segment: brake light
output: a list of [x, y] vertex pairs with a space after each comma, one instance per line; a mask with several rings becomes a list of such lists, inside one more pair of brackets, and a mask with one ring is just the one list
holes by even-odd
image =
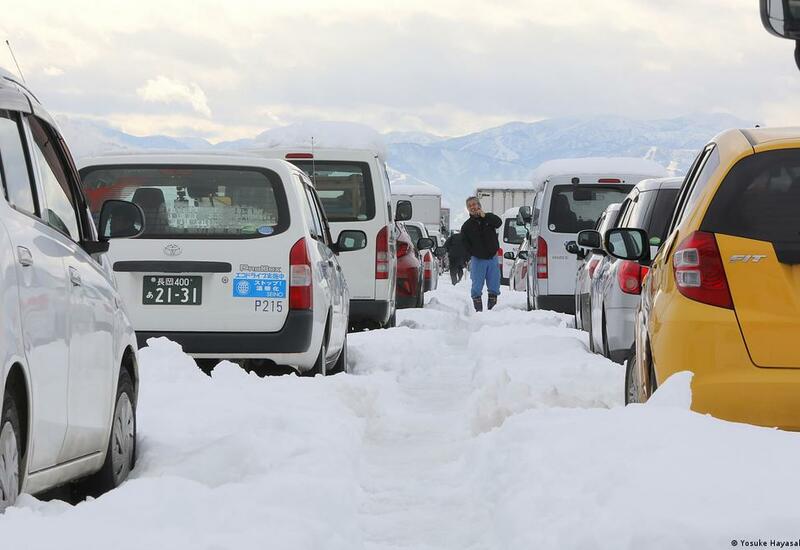
[[706, 304], [729, 309], [734, 309], [733, 303], [724, 269], [722, 260], [714, 234], [700, 231], [696, 231], [688, 236], [679, 246], [673, 256], [673, 271], [678, 290], [688, 298]]
[[536, 274], [538, 279], [544, 279], [548, 278], [548, 249], [546, 241], [542, 237], [538, 237], [537, 240], [536, 265]]
[[619, 286], [623, 293], [637, 295], [641, 294], [643, 281], [650, 268], [641, 265], [637, 262], [627, 260], [623, 260], [617, 272], [617, 280]]
[[618, 184], [623, 182], [620, 179], [616, 178], [600, 178], [599, 180], [598, 178], [598, 183], [603, 183], [608, 184], [612, 183], [613, 184]]
[[[379, 231], [376, 238], [376, 249], [375, 272], [376, 279], [383, 280], [388, 279], [389, 275], [389, 226], [384, 226]], [[398, 256], [400, 255], [398, 250]]]
[[424, 265], [424, 279], [432, 279], [433, 263], [433, 257], [429, 250], [427, 251], [425, 256]]
[[599, 260], [600, 259], [596, 258], [591, 260], [588, 266], [588, 273], [590, 278], [592, 278], [597, 267], [599, 263]]
[[300, 238], [293, 246], [290, 251], [290, 255], [289, 308], [295, 310], [310, 310], [313, 306], [313, 288], [312, 271], [310, 259], [305, 238]]
[[286, 159], [313, 159], [314, 157], [312, 153], [287, 153], [285, 156]]

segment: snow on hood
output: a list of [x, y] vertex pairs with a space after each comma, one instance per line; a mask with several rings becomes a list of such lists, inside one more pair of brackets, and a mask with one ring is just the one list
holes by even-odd
[[558, 175], [602, 174], [628, 174], [655, 177], [666, 177], [670, 175], [666, 168], [653, 161], [641, 158], [625, 157], [584, 157], [586, 158], [556, 159], [542, 163], [535, 171], [532, 178], [533, 182], [540, 182], [553, 176]]
[[382, 157], [386, 159], [386, 147], [384, 139], [377, 131], [363, 124], [348, 122], [319, 121], [298, 123], [271, 129], [263, 132], [256, 137], [255, 142], [258, 147], [275, 148], [289, 148], [293, 147], [310, 149], [312, 144], [310, 139], [314, 138], [314, 147], [320, 148], [347, 149], [363, 149], [377, 151]]

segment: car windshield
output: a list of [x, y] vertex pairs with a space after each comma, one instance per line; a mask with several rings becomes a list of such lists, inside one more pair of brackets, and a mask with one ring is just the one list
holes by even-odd
[[417, 227], [413, 225], [405, 224], [405, 228], [409, 235], [413, 243], [417, 243], [422, 236], [422, 231]]
[[505, 221], [503, 238], [504, 242], [517, 245], [522, 243], [527, 233], [527, 229], [525, 225], [518, 225], [516, 218], [507, 218]]
[[583, 185], [558, 185], [553, 187], [548, 220], [548, 227], [550, 231], [558, 233], [577, 233], [583, 230], [596, 228], [597, 221], [609, 204], [623, 201], [633, 185]]
[[146, 166], [108, 166], [82, 170], [82, 185], [96, 223], [103, 204], [107, 199], [118, 199], [131, 201], [140, 206], [145, 214], [145, 228], [141, 238], [250, 238], [265, 237], [279, 233], [288, 227], [289, 220], [287, 203], [280, 177], [272, 171], [257, 169], [186, 166]]
[[328, 219], [333, 222], [350, 221], [366, 221], [375, 217], [375, 202], [369, 165], [361, 162], [327, 161], [305, 161], [293, 161], [294, 164], [306, 172], [311, 179], [317, 191]]

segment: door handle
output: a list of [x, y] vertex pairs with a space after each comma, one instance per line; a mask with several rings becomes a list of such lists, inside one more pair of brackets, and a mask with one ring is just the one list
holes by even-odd
[[80, 276], [78, 272], [75, 268], [70, 266], [69, 269], [69, 275], [72, 285], [78, 287], [82, 285], [82, 281]]
[[21, 265], [26, 267], [34, 265], [33, 257], [29, 249], [23, 246], [17, 246], [18, 256], [18, 260]]

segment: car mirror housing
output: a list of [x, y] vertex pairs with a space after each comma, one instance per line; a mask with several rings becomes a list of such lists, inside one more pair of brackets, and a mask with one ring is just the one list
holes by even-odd
[[616, 258], [626, 260], [636, 261], [643, 265], [649, 265], [650, 261], [650, 247], [646, 231], [641, 229], [625, 228], [616, 228], [606, 232], [605, 246], [607, 253]]
[[518, 223], [520, 219], [523, 223], [518, 225], [530, 224], [532, 220], [532, 213], [531, 206], [520, 206], [518, 213]]
[[516, 258], [516, 254], [515, 256], [514, 252], [509, 251], [509, 252], [504, 253], [503, 257], [506, 259], [513, 260], [517, 259]]
[[367, 237], [365, 231], [355, 230], [343, 230], [339, 235], [337, 241], [332, 248], [335, 253], [356, 251], [366, 248], [367, 244]]
[[518, 253], [518, 258], [522, 260], [527, 260], [528, 256], [528, 251], [523, 250]]
[[577, 238], [577, 245], [583, 247], [593, 249], [597, 249], [601, 248], [601, 244], [602, 240], [601, 236], [599, 232], [594, 230], [584, 230], [579, 232]]
[[395, 220], [398, 221], [406, 221], [410, 220], [413, 214], [413, 207], [411, 202], [407, 200], [399, 200], [396, 205]]
[[141, 235], [144, 229], [145, 223], [144, 214], [140, 206], [128, 201], [116, 200], [108, 200], [103, 203], [99, 219], [98, 232], [101, 240], [106, 240], [118, 238], [132, 238]]
[[567, 241], [569, 242], [565, 243], [565, 248], [568, 253], [573, 254], [578, 254], [580, 250], [579, 246], [578, 245], [575, 241]]
[[795, 40], [796, 44], [795, 51], [795, 62], [800, 69], [800, 6], [795, 0], [760, 0], [760, 9], [762, 24], [768, 32], [778, 37]]
[[426, 237], [422, 237], [417, 241], [416, 245], [418, 250], [432, 249], [436, 246], [434, 240]]

